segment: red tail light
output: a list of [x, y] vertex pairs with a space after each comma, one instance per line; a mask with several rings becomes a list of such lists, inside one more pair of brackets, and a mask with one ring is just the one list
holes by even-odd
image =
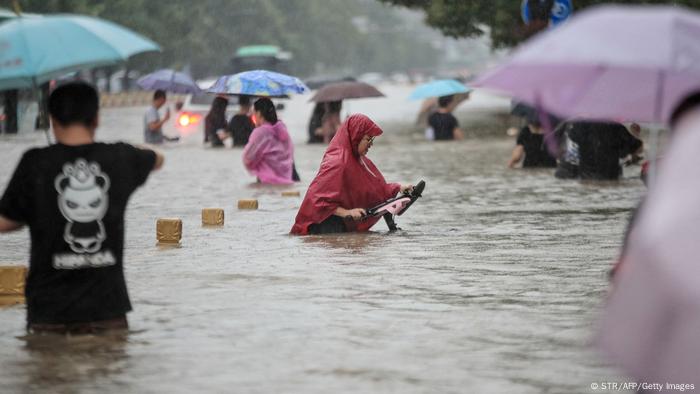
[[180, 126], [185, 127], [196, 124], [201, 121], [202, 116], [198, 114], [188, 113], [184, 113], [180, 114], [177, 120], [177, 122]]

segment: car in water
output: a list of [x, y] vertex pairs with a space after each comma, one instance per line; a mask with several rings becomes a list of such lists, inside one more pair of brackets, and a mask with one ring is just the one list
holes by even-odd
[[[174, 121], [174, 125], [175, 129], [180, 136], [187, 139], [198, 136], [204, 141], [204, 120], [210, 109], [213, 101], [217, 96], [216, 94], [203, 93], [196, 95], [190, 94], [185, 96], [184, 100], [175, 104]], [[229, 121], [238, 109], [238, 98], [235, 96], [227, 96], [229, 102], [225, 118]], [[214, 84], [215, 80], [207, 80], [197, 81], [198, 86], [204, 91]], [[278, 112], [284, 111], [284, 104], [277, 103], [276, 107]]]
[[[181, 137], [185, 138], [198, 135], [204, 140], [204, 120], [210, 109], [212, 103], [217, 95], [203, 92], [197, 95], [189, 94], [185, 96], [184, 100], [175, 104], [174, 121], [175, 128]], [[234, 114], [237, 101], [235, 97], [228, 97], [229, 103], [226, 116], [228, 120]], [[216, 80], [203, 80], [196, 82], [202, 90], [209, 88]]]

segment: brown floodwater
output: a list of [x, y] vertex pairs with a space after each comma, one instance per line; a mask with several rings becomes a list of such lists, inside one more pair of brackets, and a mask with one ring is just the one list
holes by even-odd
[[[283, 113], [296, 143], [296, 160], [303, 182], [290, 188], [256, 186], [241, 164], [241, 149], [203, 149], [198, 135], [163, 147], [167, 163], [132, 197], [127, 213], [125, 269], [134, 310], [129, 316], [131, 331], [126, 335], [67, 337], [25, 337], [25, 307], [0, 308], [0, 392], [114, 393], [135, 392], [367, 393], [371, 392], [434, 393], [561, 393], [590, 392], [591, 382], [614, 379], [619, 375], [589, 348], [596, 318], [609, 286], [607, 272], [617, 256], [626, 220], [645, 188], [636, 176], [640, 168], [626, 168], [625, 179], [617, 183], [588, 183], [554, 180], [553, 170], [515, 171], [505, 168], [514, 141], [508, 137], [475, 138], [453, 143], [431, 143], [408, 131], [418, 104], [406, 101], [409, 87], [384, 87], [389, 98], [352, 102], [348, 109], [367, 113], [386, 129], [369, 154], [389, 181], [428, 182], [423, 198], [396, 221], [403, 230], [390, 234], [382, 221], [368, 234], [297, 237], [288, 235], [302, 198], [279, 196], [284, 189], [304, 191], [317, 170], [324, 147], [305, 145], [306, 121], [311, 110], [306, 97], [292, 99]], [[105, 109], [98, 135], [103, 140], [141, 141], [143, 108]], [[45, 144], [41, 134], [28, 133], [0, 140], [0, 187], [4, 190], [20, 154], [30, 146]], [[28, 231], [0, 236], [0, 264], [25, 264], [28, 258]], [[162, 248], [155, 245], [155, 222], [158, 217], [179, 217], [185, 223], [181, 248]], [[224, 207], [227, 219], [223, 228], [202, 228], [200, 214], [203, 207]], [[504, 101], [478, 96], [460, 112], [463, 119], [478, 105], [500, 107]], [[237, 211], [237, 199], [256, 198], [261, 204], [258, 211]]]

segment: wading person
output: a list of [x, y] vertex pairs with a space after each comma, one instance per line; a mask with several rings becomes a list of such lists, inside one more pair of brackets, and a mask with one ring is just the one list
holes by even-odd
[[269, 184], [290, 184], [294, 182], [293, 144], [284, 123], [278, 119], [275, 107], [271, 100], [267, 98], [260, 98], [254, 104], [254, 113], [256, 125], [243, 152], [243, 162], [247, 170], [258, 178], [258, 182]]
[[341, 124], [341, 119], [340, 115], [342, 108], [342, 101], [334, 101], [325, 103], [326, 107], [325, 113], [322, 119], [322, 124], [321, 126], [324, 143], [328, 144], [332, 139], [336, 133]]
[[27, 326], [29, 332], [92, 333], [106, 329], [127, 328], [126, 314], [131, 308], [123, 272], [124, 214], [129, 196], [145, 182], [151, 171], [161, 167], [164, 158], [153, 150], [139, 149], [124, 143], [105, 144], [95, 142], [94, 137], [98, 122], [98, 96], [94, 87], [82, 82], [72, 82], [55, 89], [50, 96], [48, 106], [56, 144], [48, 147], [32, 149], [24, 153], [0, 201], [0, 232], [9, 232], [27, 224], [31, 235], [31, 254], [29, 272], [26, 284]]
[[528, 124], [521, 129], [517, 136], [516, 145], [512, 152], [511, 158], [508, 163], [508, 168], [515, 168], [522, 160], [522, 168], [553, 167], [557, 167], [557, 160], [550, 154], [545, 143], [543, 129], [539, 120], [534, 118], [528, 119]]
[[622, 174], [622, 167], [619, 161], [629, 155], [642, 153], [643, 147], [643, 142], [629, 132], [623, 124], [612, 122], [574, 121], [566, 128], [567, 150], [554, 176], [564, 179], [576, 177], [587, 180], [617, 180]]
[[144, 117], [144, 139], [145, 143], [154, 144], [162, 144], [166, 139], [164, 136], [162, 129], [163, 124], [169, 120], [170, 116], [170, 112], [168, 108], [163, 118], [161, 119], [158, 111], [166, 102], [166, 93], [162, 90], [156, 90], [154, 93], [152, 103], [148, 109]]
[[411, 190], [411, 185], [402, 186], [397, 183], [387, 183], [378, 169], [366, 156], [376, 137], [382, 134], [382, 130], [365, 115], [357, 114], [349, 117], [341, 126], [325, 153], [318, 173], [310, 185], [290, 233], [299, 235], [333, 233], [353, 231], [368, 231], [380, 218], [364, 218], [367, 209], [395, 196], [397, 193]]
[[463, 135], [456, 117], [452, 114], [454, 95], [444, 96], [438, 98], [438, 110], [428, 117], [428, 124], [432, 132], [432, 137], [428, 139], [441, 140], [459, 140], [463, 139]]
[[249, 96], [239, 96], [239, 110], [230, 120], [227, 130], [233, 139], [233, 147], [239, 146], [243, 147], [248, 143], [250, 136], [255, 127], [255, 125], [250, 118], [251, 101]]
[[224, 145], [222, 138], [225, 133], [227, 125], [226, 118], [226, 109], [228, 106], [228, 99], [219, 96], [214, 99], [208, 113], [205, 118], [205, 134], [206, 136], [205, 141], [209, 141], [212, 147], [223, 147]]

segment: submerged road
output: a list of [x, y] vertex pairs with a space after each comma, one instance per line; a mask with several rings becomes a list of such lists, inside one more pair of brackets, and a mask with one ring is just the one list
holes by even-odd
[[[644, 189], [632, 169], [620, 183], [584, 183], [555, 181], [552, 170], [512, 171], [505, 167], [514, 140], [505, 137], [467, 140], [454, 143], [431, 143], [407, 132], [418, 104], [405, 101], [410, 88], [388, 87], [386, 99], [351, 102], [349, 110], [367, 112], [386, 129], [369, 154], [389, 181], [410, 182], [427, 181], [424, 197], [396, 222], [403, 230], [390, 235], [381, 221], [370, 234], [297, 237], [287, 235], [302, 198], [279, 196], [283, 189], [304, 191], [317, 170], [324, 147], [305, 145], [305, 127], [311, 108], [306, 97], [293, 99], [282, 114], [296, 141], [296, 160], [303, 182], [291, 188], [256, 186], [241, 164], [241, 149], [203, 149], [198, 135], [164, 147], [166, 166], [132, 197], [127, 213], [126, 274], [134, 311], [129, 316], [132, 332], [126, 337], [24, 338], [24, 307], [0, 309], [0, 392], [215, 392], [358, 393], [381, 392], [420, 393], [587, 393], [592, 382], [615, 380], [618, 373], [601, 361], [588, 345], [609, 284], [607, 272], [618, 253], [626, 220]], [[141, 143], [143, 107], [105, 110], [98, 138]], [[0, 139], [0, 186], [4, 188], [23, 150], [44, 143], [42, 135], [26, 134], [10, 139]], [[25, 264], [28, 259], [28, 231], [0, 236], [0, 264]], [[155, 220], [160, 217], [180, 217], [185, 225], [181, 248], [155, 247]], [[201, 228], [200, 212], [203, 207], [225, 207], [227, 224], [222, 228]], [[258, 211], [237, 211], [236, 201], [256, 197], [261, 204]]]

